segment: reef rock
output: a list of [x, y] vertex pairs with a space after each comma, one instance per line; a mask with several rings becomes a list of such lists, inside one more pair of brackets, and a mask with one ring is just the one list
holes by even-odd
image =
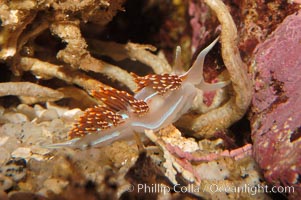
[[301, 58], [300, 54], [301, 50], [301, 13], [297, 13], [287, 17], [268, 38], [265, 42], [256, 47], [253, 67], [254, 75], [255, 90], [252, 105], [252, 137], [254, 144], [254, 152], [255, 158], [263, 172], [266, 179], [269, 183], [281, 187], [292, 186], [290, 192], [286, 190], [286, 194], [291, 199], [298, 199], [301, 194], [301, 114], [300, 110], [301, 106]]

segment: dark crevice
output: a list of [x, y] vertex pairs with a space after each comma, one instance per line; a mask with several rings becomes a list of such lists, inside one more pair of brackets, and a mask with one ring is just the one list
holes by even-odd
[[301, 137], [301, 127], [299, 127], [291, 134], [290, 138], [290, 142], [294, 142], [295, 141]]

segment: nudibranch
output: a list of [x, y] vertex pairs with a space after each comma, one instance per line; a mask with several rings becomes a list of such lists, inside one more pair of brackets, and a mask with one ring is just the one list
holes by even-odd
[[133, 96], [124, 91], [119, 91], [115, 89], [100, 88], [89, 93], [97, 99], [103, 102], [106, 105], [88, 108], [75, 124], [69, 133], [70, 140], [62, 143], [53, 144], [46, 146], [51, 148], [64, 147], [83, 148], [93, 146], [103, 146], [118, 140], [130, 138], [136, 133], [142, 133], [146, 130], [151, 130], [156, 131], [176, 121], [190, 109], [197, 94], [201, 90], [205, 91], [218, 89], [227, 85], [227, 82], [221, 82], [210, 84], [205, 82], [203, 76], [203, 66], [205, 57], [218, 40], [217, 38], [199, 54], [190, 69], [186, 72], [182, 72], [179, 65], [180, 54], [181, 54], [180, 48], [177, 49], [176, 60], [173, 74], [156, 74], [143, 77], [132, 74], [138, 86], [137, 93]]

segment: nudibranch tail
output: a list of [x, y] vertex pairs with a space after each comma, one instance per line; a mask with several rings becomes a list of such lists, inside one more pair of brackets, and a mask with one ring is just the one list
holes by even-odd
[[129, 137], [133, 131], [127, 120], [129, 120], [129, 115], [134, 115], [138, 118], [149, 111], [148, 105], [142, 100], [138, 100], [131, 95], [124, 91], [119, 91], [112, 88], [99, 88], [99, 91], [92, 90], [90, 94], [101, 101], [106, 105], [100, 106], [96, 106], [93, 108], [88, 108], [72, 127], [68, 134], [70, 140], [62, 143], [48, 145], [44, 145], [45, 148], [60, 148], [64, 147], [81, 148], [92, 146], [103, 146], [119, 139], [123, 139]]
[[66, 147], [72, 147], [72, 144], [77, 143], [75, 142], [79, 140], [82, 138], [75, 138], [61, 143], [57, 143], [51, 144], [42, 145], [43, 148], [54, 149]]
[[84, 149], [93, 146], [104, 146], [109, 144], [120, 139], [125, 139], [130, 136], [132, 131], [130, 131], [125, 128], [123, 130], [119, 131], [113, 131], [109, 129], [102, 132], [102, 134], [90, 134], [86, 135], [83, 137], [78, 137], [61, 143], [57, 143], [53, 144], [43, 145], [44, 148], [48, 148], [52, 149], [68, 147], [69, 148], [79, 148]]

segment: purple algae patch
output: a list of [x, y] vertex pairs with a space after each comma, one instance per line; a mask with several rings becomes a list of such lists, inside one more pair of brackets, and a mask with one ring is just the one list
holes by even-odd
[[291, 199], [297, 199], [301, 194], [301, 110], [301, 13], [297, 13], [287, 17], [269, 37], [264, 43], [258, 45], [255, 50], [254, 65], [253, 64], [255, 90], [252, 102], [252, 138], [254, 145], [254, 155], [267, 181], [272, 184], [277, 185], [287, 185], [294, 186], [295, 192], [287, 194]]

